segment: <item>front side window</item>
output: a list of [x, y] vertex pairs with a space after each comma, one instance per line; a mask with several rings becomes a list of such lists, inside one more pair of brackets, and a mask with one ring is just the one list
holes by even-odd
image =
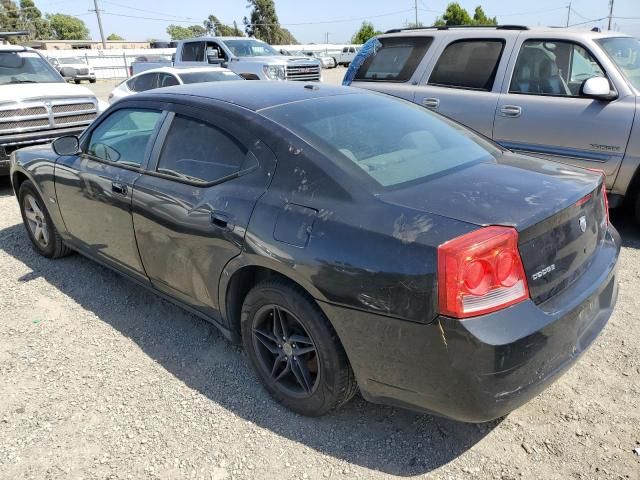
[[168, 73], [161, 73], [159, 74], [158, 83], [158, 88], [173, 86], [181, 84], [180, 83], [177, 78], [173, 75]]
[[247, 149], [237, 140], [221, 130], [206, 123], [176, 114], [168, 133], [158, 163], [157, 172], [190, 181], [210, 183], [237, 173], [242, 169], [246, 162], [249, 154]]
[[160, 111], [141, 109], [120, 109], [111, 114], [92, 132], [86, 153], [95, 158], [132, 167], [139, 167], [144, 159], [147, 146], [161, 115]]
[[488, 91], [492, 89], [505, 42], [500, 39], [483, 40], [472, 39], [453, 42], [447, 46], [438, 60], [427, 82], [431, 85], [472, 89]]
[[409, 182], [421, 181], [455, 168], [461, 168], [482, 161], [491, 161], [502, 153], [499, 149], [472, 132], [425, 109], [412, 103], [386, 96], [367, 94], [354, 94], [321, 98], [291, 103], [262, 110], [261, 113], [287, 128], [321, 152], [345, 171], [361, 181], [373, 191]]
[[621, 37], [617, 38], [608, 38], [596, 40], [601, 46], [630, 82], [636, 89], [640, 90], [640, 41], [634, 38], [626, 37]]
[[[361, 65], [355, 75], [355, 80], [362, 81], [404, 82], [409, 81], [433, 41], [432, 37], [392, 37], [376, 39], [382, 44], [376, 49], [369, 49], [370, 53]], [[361, 50], [359, 55], [364, 55], [368, 52]]]
[[592, 77], [604, 77], [605, 75], [598, 63], [588, 50], [574, 42], [549, 40], [529, 40], [524, 42], [519, 53], [513, 75], [511, 80], [509, 92], [541, 95], [575, 97], [579, 96], [581, 87], [584, 81]]
[[182, 61], [190, 61], [201, 62], [204, 60], [205, 48], [205, 42], [190, 42], [184, 44], [182, 48]]

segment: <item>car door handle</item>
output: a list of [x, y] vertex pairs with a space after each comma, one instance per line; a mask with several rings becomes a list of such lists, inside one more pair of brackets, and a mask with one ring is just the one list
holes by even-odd
[[520, 106], [510, 105], [505, 105], [501, 107], [500, 111], [503, 116], [510, 117], [519, 117], [522, 113], [522, 109]]
[[112, 187], [111, 185], [112, 192], [117, 193], [123, 195], [127, 195], [128, 190], [126, 185], [123, 184], [118, 182], [112, 182]]
[[422, 105], [427, 108], [434, 109], [434, 110], [438, 108], [440, 103], [440, 100], [436, 98], [424, 98], [422, 101]]
[[232, 232], [235, 226], [231, 221], [230, 216], [224, 213], [220, 212], [215, 212], [211, 212], [211, 224], [215, 227], [228, 230]]

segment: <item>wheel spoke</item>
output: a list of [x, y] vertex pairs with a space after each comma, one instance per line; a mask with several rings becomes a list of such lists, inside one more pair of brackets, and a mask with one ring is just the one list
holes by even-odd
[[42, 218], [42, 212], [38, 205], [36, 201], [33, 197], [29, 196], [28, 199], [30, 206], [32, 210], [38, 217]]
[[30, 220], [34, 222], [37, 221], [37, 217], [34, 211], [29, 209], [30, 210], [25, 209], [25, 216], [26, 216], [28, 220]]
[[41, 232], [43, 241], [45, 245], [48, 245], [49, 241], [49, 237], [48, 228], [46, 224], [43, 224], [41, 228]]
[[[279, 367], [283, 362], [287, 362], [287, 359], [285, 355], [281, 354], [279, 354], [277, 358], [274, 361], [274, 362], [271, 373], [271, 377], [274, 378], [276, 377], [276, 371], [277, 373]], [[285, 368], [286, 370], [286, 366], [285, 364]]]
[[291, 372], [291, 361], [292, 360], [288, 359], [285, 367], [278, 375], [278, 376], [274, 378], [274, 381], [277, 382], [281, 380], [286, 375]]
[[315, 352], [315, 347], [313, 346], [305, 346], [301, 347], [297, 346], [294, 350], [294, 355], [299, 356], [304, 355], [313, 352]]
[[289, 338], [290, 342], [293, 343], [300, 345], [309, 345], [313, 346], [314, 344], [312, 340], [308, 337], [303, 335], [297, 334], [292, 334]]
[[36, 225], [34, 232], [34, 238], [39, 242], [41, 241], [42, 229], [39, 225]]
[[291, 363], [291, 369], [298, 383], [302, 388], [307, 393], [311, 391], [313, 384], [310, 374], [304, 362], [301, 358], [294, 357], [294, 359]]
[[279, 307], [274, 306], [273, 311], [274, 333], [276, 336], [276, 338], [281, 338], [286, 341], [288, 338], [288, 329], [284, 317], [283, 313]]
[[279, 354], [278, 341], [274, 336], [269, 333], [263, 331], [259, 329], [253, 329], [255, 336], [271, 353], [275, 354]]

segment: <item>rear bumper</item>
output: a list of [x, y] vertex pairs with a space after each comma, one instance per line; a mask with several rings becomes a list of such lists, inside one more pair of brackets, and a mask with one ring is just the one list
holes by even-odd
[[389, 404], [432, 413], [468, 422], [484, 422], [503, 416], [527, 402], [543, 390], [569, 368], [592, 343], [606, 324], [616, 303], [618, 291], [616, 271], [620, 242], [617, 232], [611, 228], [592, 265], [571, 287], [540, 305], [529, 300], [495, 313], [461, 321], [441, 316], [431, 324], [419, 324], [329, 305], [322, 304], [342, 341], [355, 373], [363, 396], [372, 402]]

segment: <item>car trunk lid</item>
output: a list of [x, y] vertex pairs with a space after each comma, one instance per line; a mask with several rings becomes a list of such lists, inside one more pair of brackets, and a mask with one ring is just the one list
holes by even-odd
[[539, 304], [571, 285], [589, 265], [599, 244], [606, 232], [606, 219], [601, 180], [597, 174], [573, 167], [505, 153], [498, 161], [483, 162], [437, 176], [419, 184], [381, 193], [380, 198], [385, 201], [463, 221], [480, 226], [496, 225], [513, 226], [519, 233], [519, 249], [527, 277], [531, 298]]

